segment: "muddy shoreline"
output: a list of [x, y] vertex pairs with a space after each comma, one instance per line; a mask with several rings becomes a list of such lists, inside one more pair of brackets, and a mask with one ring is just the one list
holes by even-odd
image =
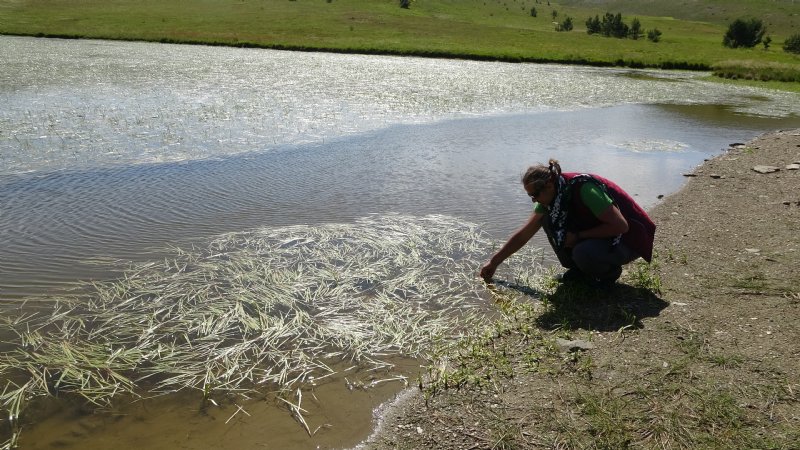
[[[634, 291], [617, 289], [608, 297], [589, 298], [578, 305], [584, 312], [605, 304], [604, 311], [621, 309], [632, 322], [617, 329], [599, 327], [595, 319], [577, 320], [550, 328], [540, 319], [548, 310], [533, 318], [544, 334], [591, 342], [587, 349], [563, 348], [556, 350], [555, 364], [531, 366], [523, 361], [531, 356], [529, 347], [508, 356], [514, 370], [488, 384], [453, 387], [433, 396], [413, 388], [381, 411], [376, 432], [358, 448], [373, 449], [406, 448], [793, 448], [800, 439], [800, 251], [797, 229], [800, 224], [800, 172], [792, 165], [800, 162], [800, 129], [773, 131], [745, 144], [734, 146], [688, 173], [685, 186], [652, 209], [651, 215], [658, 226], [656, 239], [657, 263], [653, 268], [662, 288], [651, 299], [635, 298]], [[499, 334], [496, 348], [510, 348]], [[520, 339], [516, 327], [507, 340]], [[627, 273], [623, 279], [630, 283], [634, 275]], [[772, 166], [770, 170], [753, 170], [759, 166]]]

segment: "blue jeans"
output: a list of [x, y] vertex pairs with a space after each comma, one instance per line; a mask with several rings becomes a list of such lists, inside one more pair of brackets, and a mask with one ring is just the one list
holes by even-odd
[[613, 238], [591, 239], [580, 240], [574, 248], [564, 248], [559, 251], [553, 244], [552, 230], [547, 219], [543, 227], [561, 265], [569, 269], [577, 269], [590, 278], [601, 281], [614, 281], [620, 276], [622, 265], [629, 263], [640, 256], [624, 243], [622, 242], [612, 246]]

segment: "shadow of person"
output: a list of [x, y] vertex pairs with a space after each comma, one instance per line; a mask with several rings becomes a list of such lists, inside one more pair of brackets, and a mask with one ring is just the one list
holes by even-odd
[[494, 279], [487, 282], [487, 288], [491, 291], [495, 290], [498, 287], [516, 291], [527, 296], [537, 299], [541, 299], [545, 294], [544, 292], [526, 285], [504, 280], [494, 280]]
[[626, 327], [638, 329], [643, 327], [642, 319], [657, 316], [669, 304], [649, 290], [620, 283], [606, 289], [598, 289], [581, 282], [560, 284], [553, 294], [542, 297], [544, 311], [536, 320], [538, 326], [544, 329], [582, 329], [600, 331], [616, 331]]

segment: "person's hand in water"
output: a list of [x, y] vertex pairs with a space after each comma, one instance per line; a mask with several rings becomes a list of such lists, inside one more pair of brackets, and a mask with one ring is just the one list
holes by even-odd
[[479, 273], [482, 278], [487, 282], [491, 282], [493, 276], [496, 270], [496, 266], [490, 262], [486, 262], [481, 268]]

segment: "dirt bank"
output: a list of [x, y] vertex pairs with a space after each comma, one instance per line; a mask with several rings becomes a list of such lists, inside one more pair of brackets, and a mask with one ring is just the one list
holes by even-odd
[[[407, 395], [386, 413], [378, 431], [364, 446], [368, 448], [447, 448], [796, 448], [800, 436], [800, 171], [786, 168], [800, 161], [800, 130], [773, 132], [726, 152], [695, 169], [682, 190], [664, 199], [651, 213], [658, 225], [656, 266], [630, 269], [625, 276], [626, 283], [605, 294], [586, 290], [552, 293], [544, 303], [516, 310], [486, 338], [455, 356], [414, 395]], [[753, 169], [757, 166], [772, 166], [780, 170], [763, 174]]]

